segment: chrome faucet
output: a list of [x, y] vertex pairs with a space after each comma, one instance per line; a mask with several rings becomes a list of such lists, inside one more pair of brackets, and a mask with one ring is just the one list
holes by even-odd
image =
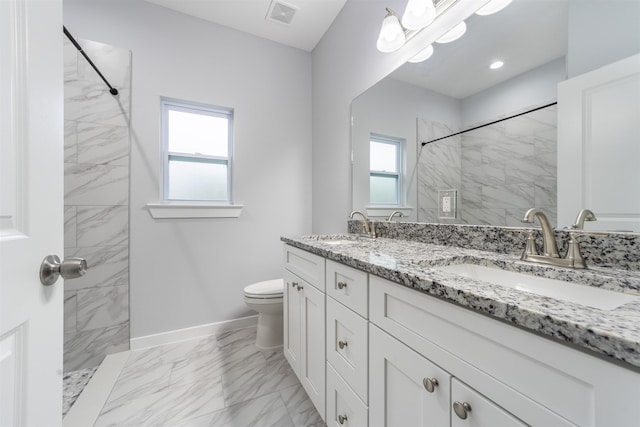
[[394, 217], [395, 216], [402, 217], [404, 216], [402, 212], [400, 211], [393, 211], [386, 220], [387, 222], [391, 222]]
[[596, 221], [597, 219], [595, 215], [591, 210], [587, 209], [582, 209], [579, 213], [574, 224], [570, 227], [575, 230], [584, 230], [584, 221]]
[[[547, 216], [539, 208], [532, 208], [526, 212], [522, 221], [524, 223], [534, 223], [534, 218], [537, 217], [542, 227], [543, 239], [543, 257], [552, 258], [559, 258], [558, 249], [553, 229], [548, 220]], [[522, 257], [527, 256], [526, 250]], [[537, 252], [530, 255], [538, 255]]]
[[[580, 269], [586, 268], [586, 264], [581, 254], [579, 244], [577, 238], [582, 235], [597, 236], [606, 235], [606, 233], [601, 233], [570, 231], [569, 236], [568, 250], [564, 258], [560, 258], [558, 252], [557, 244], [553, 230], [546, 216], [540, 209], [532, 208], [526, 212], [522, 221], [526, 223], [533, 223], [537, 216], [542, 226], [543, 240], [543, 254], [539, 255], [535, 242], [534, 231], [530, 229], [525, 249], [521, 257], [522, 260], [527, 261], [552, 265]], [[577, 230], [582, 230], [584, 221], [596, 221], [595, 215], [589, 209], [583, 209], [579, 214], [572, 229]]]
[[366, 215], [360, 211], [352, 211], [349, 216], [352, 220], [355, 214], [357, 214], [361, 216], [363, 220], [363, 229], [365, 234], [372, 235], [371, 230], [369, 223], [369, 221]]

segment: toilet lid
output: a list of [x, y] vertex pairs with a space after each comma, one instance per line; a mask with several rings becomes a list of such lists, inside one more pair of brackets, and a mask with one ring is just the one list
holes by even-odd
[[271, 280], [260, 282], [250, 285], [244, 288], [244, 294], [248, 296], [253, 296], [263, 298], [275, 297], [279, 297], [283, 295], [283, 279], [275, 279]]

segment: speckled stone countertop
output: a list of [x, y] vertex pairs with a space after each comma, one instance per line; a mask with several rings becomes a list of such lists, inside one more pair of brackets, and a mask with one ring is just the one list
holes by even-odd
[[[514, 255], [430, 244], [412, 241], [383, 238], [373, 239], [349, 234], [345, 235], [320, 235], [297, 237], [281, 237], [282, 241], [296, 247], [373, 274], [397, 283], [446, 300], [532, 331], [622, 362], [637, 371], [640, 366], [640, 272], [592, 267], [586, 270], [577, 270], [524, 262]], [[637, 296], [635, 300], [612, 310], [605, 310], [579, 305], [439, 271], [437, 267], [461, 263], [476, 264], [589, 285]]]

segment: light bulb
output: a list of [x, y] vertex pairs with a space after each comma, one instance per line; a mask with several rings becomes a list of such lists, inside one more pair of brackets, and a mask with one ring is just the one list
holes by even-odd
[[377, 43], [377, 49], [382, 52], [392, 52], [403, 46], [406, 40], [404, 32], [397, 17], [389, 11], [389, 12], [383, 21]]
[[475, 12], [478, 15], [484, 16], [493, 14], [498, 12], [503, 9], [510, 4], [512, 0], [493, 0], [488, 3]]
[[409, 30], [418, 30], [427, 26], [435, 19], [436, 14], [436, 10], [432, 0], [409, 0], [405, 11], [402, 17], [402, 25]]
[[438, 43], [448, 43], [456, 40], [463, 36], [466, 31], [466, 22], [462, 21], [441, 37], [435, 41]]
[[431, 57], [434, 52], [434, 49], [432, 45], [429, 45], [413, 57], [412, 58], [408, 60], [408, 62], [413, 63], [419, 63], [424, 61]]

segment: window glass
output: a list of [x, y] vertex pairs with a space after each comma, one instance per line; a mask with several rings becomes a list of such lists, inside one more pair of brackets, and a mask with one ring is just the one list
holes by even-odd
[[370, 170], [375, 171], [398, 172], [398, 147], [397, 143], [391, 143], [371, 141], [370, 148]]
[[375, 204], [398, 204], [398, 180], [397, 176], [378, 176], [372, 175], [370, 179], [370, 203]]
[[404, 140], [397, 138], [371, 134], [370, 139], [370, 203], [374, 205], [391, 205], [398, 206], [403, 203], [403, 198], [402, 167], [403, 161], [402, 157]]
[[166, 200], [232, 202], [231, 171], [232, 135], [233, 109], [210, 106], [166, 99], [162, 99], [163, 184], [163, 198]]

